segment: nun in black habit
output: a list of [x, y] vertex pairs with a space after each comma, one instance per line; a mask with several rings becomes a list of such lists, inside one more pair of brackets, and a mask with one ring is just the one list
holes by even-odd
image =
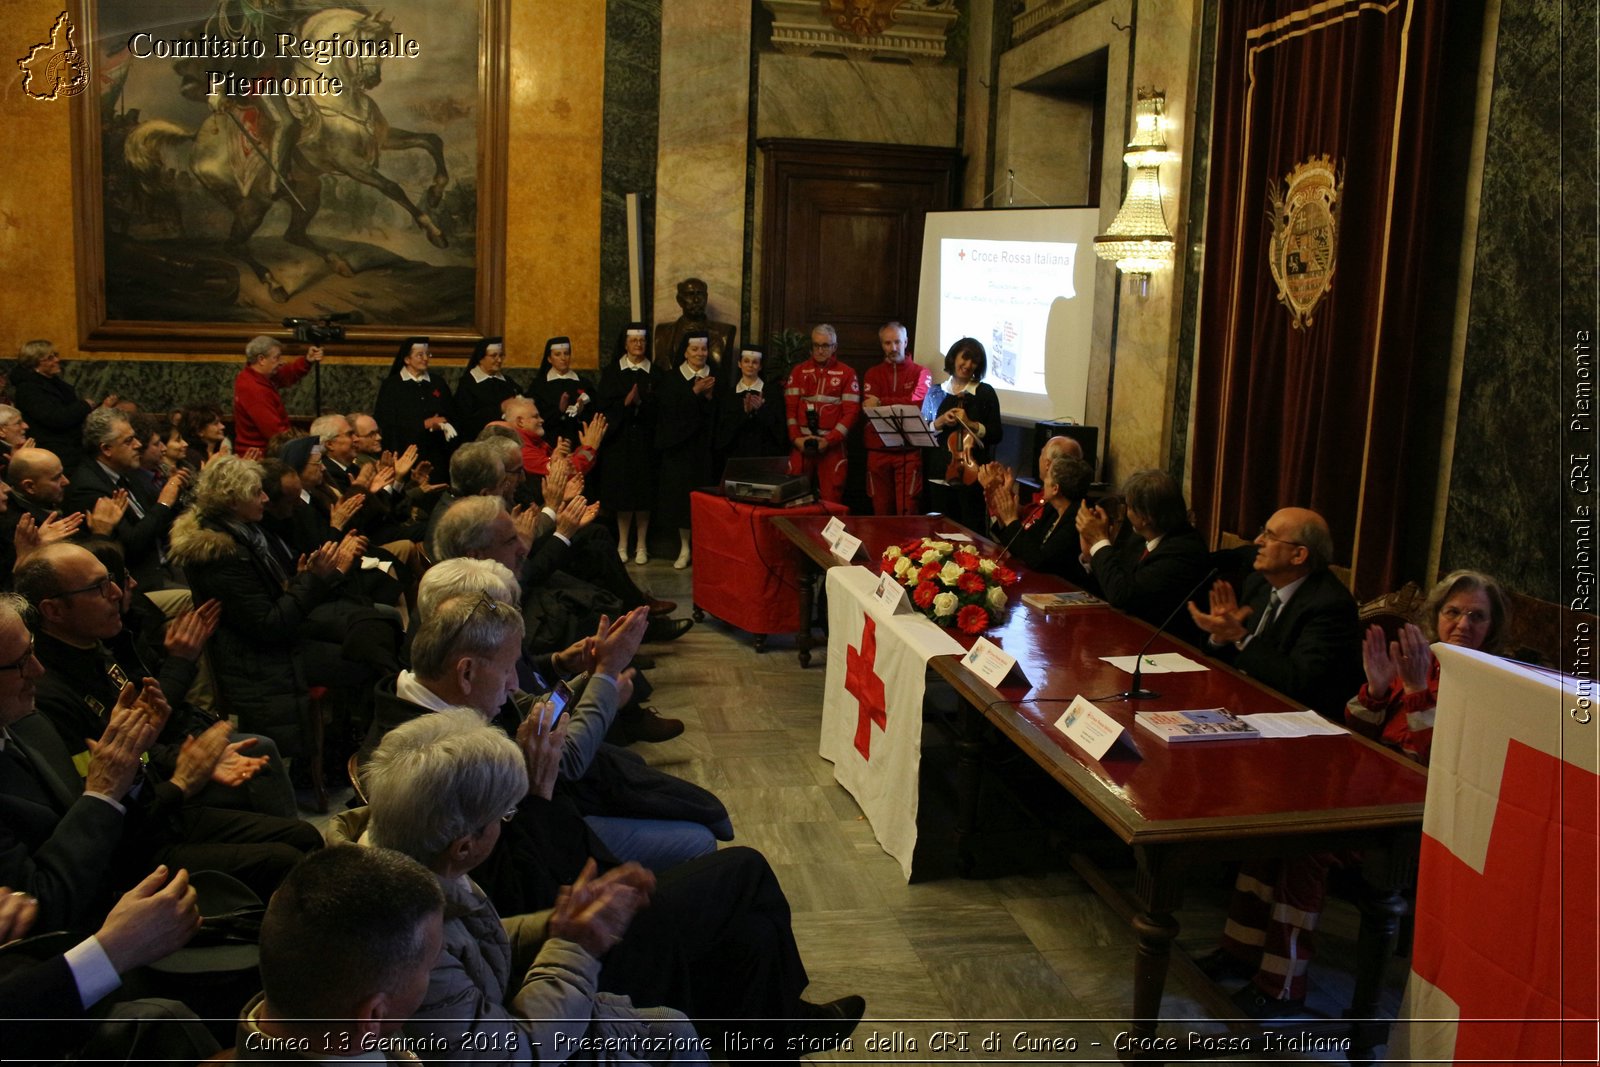
[[703, 330], [684, 334], [673, 357], [673, 370], [663, 371], [658, 393], [660, 401], [655, 441], [660, 454], [659, 496], [656, 511], [657, 521], [670, 523], [679, 530], [680, 552], [673, 567], [684, 570], [691, 562], [690, 492], [714, 483], [713, 454], [717, 408], [715, 377], [709, 365], [709, 335]]
[[637, 529], [637, 539], [633, 559], [636, 564], [648, 563], [648, 533], [656, 494], [658, 457], [655, 441], [659, 383], [664, 372], [651, 363], [649, 327], [642, 322], [631, 322], [619, 333], [610, 364], [601, 372], [597, 402], [607, 421], [608, 431], [600, 453], [598, 479], [601, 505], [616, 516], [619, 558], [629, 559], [630, 533]]
[[547, 340], [542, 361], [530, 384], [528, 395], [534, 399], [545, 422], [545, 437], [553, 446], [565, 438], [575, 450], [584, 424], [593, 416], [591, 409], [596, 399], [594, 386], [588, 379], [572, 369], [572, 349], [570, 337], [558, 336]]
[[435, 471], [447, 471], [449, 457], [462, 438], [456, 423], [458, 416], [451, 390], [441, 375], [432, 375], [429, 368], [431, 356], [428, 337], [411, 337], [402, 341], [388, 375], [381, 385], [373, 412], [388, 447], [398, 453], [415, 444], [418, 450], [418, 459], [430, 461]]
[[455, 399], [460, 418], [458, 428], [464, 440], [473, 441], [486, 425], [501, 418], [501, 406], [504, 401], [520, 393], [518, 386], [503, 373], [505, 358], [503, 337], [491, 335], [478, 342], [457, 385]]

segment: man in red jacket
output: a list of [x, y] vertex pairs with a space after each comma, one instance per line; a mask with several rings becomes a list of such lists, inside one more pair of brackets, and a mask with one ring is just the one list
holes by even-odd
[[860, 413], [860, 395], [856, 371], [836, 358], [837, 338], [833, 326], [819, 323], [811, 333], [811, 360], [797, 365], [790, 374], [785, 391], [787, 429], [792, 448], [788, 472], [814, 477], [821, 499], [841, 503], [847, 470], [846, 440]]
[[[885, 444], [870, 420], [865, 430], [868, 468], [868, 489], [873, 501], [875, 515], [913, 514], [917, 512], [922, 485], [922, 450], [912, 445], [889, 446]], [[907, 354], [907, 331], [900, 322], [892, 321], [880, 328], [879, 337], [884, 355], [882, 362], [869, 368], [865, 374], [863, 407], [867, 409], [885, 406], [910, 404], [920, 406], [930, 387], [930, 372]]]
[[324, 351], [318, 346], [309, 346], [306, 355], [287, 363], [283, 363], [283, 347], [276, 338], [260, 334], [248, 343], [245, 351], [247, 366], [237, 375], [234, 385], [233, 411], [235, 427], [234, 445], [237, 453], [252, 448], [264, 450], [272, 437], [290, 428], [289, 418], [280, 391], [293, 385], [310, 372], [311, 365], [322, 360]]

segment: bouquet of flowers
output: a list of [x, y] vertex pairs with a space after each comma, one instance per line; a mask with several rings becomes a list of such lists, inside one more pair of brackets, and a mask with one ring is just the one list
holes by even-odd
[[1018, 577], [1015, 571], [994, 560], [980, 557], [975, 546], [919, 537], [903, 545], [891, 546], [884, 552], [881, 561], [881, 573], [889, 573], [908, 590], [912, 603], [919, 612], [946, 628], [953, 626], [968, 634], [977, 634], [1002, 618], [1007, 602], [1004, 587], [1015, 583]]

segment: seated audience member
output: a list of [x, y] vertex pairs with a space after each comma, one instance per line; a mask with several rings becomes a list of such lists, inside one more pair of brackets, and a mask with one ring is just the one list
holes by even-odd
[[386, 848], [339, 846], [311, 855], [291, 872], [271, 898], [259, 929], [261, 992], [245, 1006], [239, 1021], [236, 1047], [211, 1062], [323, 1062], [349, 1057], [390, 1064], [415, 1063], [417, 1057], [383, 1040], [397, 1035], [425, 998], [443, 944], [445, 899], [438, 879], [415, 860]]
[[283, 343], [271, 336], [259, 335], [249, 341], [245, 349], [246, 366], [235, 377], [233, 399], [234, 449], [242, 454], [251, 448], [265, 450], [273, 437], [289, 429], [291, 424], [280, 392], [298, 382], [310, 372], [312, 365], [323, 360], [323, 350], [318, 346], [309, 346], [305, 355], [285, 364]]
[[120, 513], [109, 500], [100, 502], [91, 517], [75, 513], [62, 516], [60, 509], [68, 479], [63, 475], [59, 459], [47, 450], [23, 447], [13, 454], [6, 481], [0, 481], [0, 585], [9, 589], [15, 567], [28, 550], [40, 544], [72, 536], [85, 527], [86, 518], [91, 518], [90, 529], [99, 532], [110, 532]]
[[[572, 552], [563, 539], [564, 526], [557, 526], [548, 537], [534, 540], [535, 554], [528, 553], [530, 517], [527, 512], [514, 521], [500, 497], [478, 496], [454, 501], [442, 514], [433, 535], [433, 555], [436, 561], [461, 557], [497, 560], [518, 576], [522, 591], [523, 614], [528, 626], [527, 647], [535, 653], [561, 649], [593, 633], [601, 615], [617, 617], [636, 607], [655, 607], [642, 593], [636, 594], [631, 605], [610, 591], [572, 575], [554, 572]], [[645, 641], [671, 641], [692, 627], [692, 620], [653, 616], [646, 631]], [[583, 506], [579, 497], [563, 510], [563, 522], [572, 524], [571, 508]], [[620, 568], [621, 564], [612, 556], [609, 563]]]
[[[1123, 526], [1133, 534], [1125, 544], [1113, 544], [1112, 520], [1103, 506], [1079, 507], [1076, 521], [1083, 553], [1088, 560], [1089, 587], [1113, 606], [1158, 627], [1183, 605], [1208, 572], [1209, 560], [1206, 544], [1190, 523], [1181, 488], [1170, 475], [1157, 469], [1133, 473], [1122, 487], [1122, 499], [1127, 514]], [[1200, 644], [1201, 636], [1180, 610], [1169, 626], [1169, 633], [1193, 644]]]
[[[62, 358], [53, 343], [47, 340], [31, 340], [21, 345], [11, 376], [16, 406], [30, 425], [38, 447], [49, 450], [59, 457], [64, 465], [75, 468], [82, 454], [82, 430], [85, 418], [96, 405], [80, 398], [73, 388], [62, 376]], [[109, 394], [97, 405], [112, 409], [120, 399], [114, 394]]]
[[365, 466], [378, 460], [383, 452], [383, 436], [379, 424], [369, 413], [355, 412], [345, 415], [352, 427], [355, 450], [355, 459], [358, 465]]
[[566, 457], [576, 474], [586, 474], [593, 465], [604, 436], [606, 423], [603, 415], [597, 415], [587, 421], [570, 442], [547, 435], [545, 417], [538, 405], [530, 398], [518, 396], [506, 400], [502, 405], [502, 419], [517, 431], [521, 443], [524, 471], [530, 480], [539, 480], [548, 472], [552, 458]]
[[999, 528], [996, 535], [1009, 554], [1033, 569], [1057, 575], [1083, 587], [1090, 583], [1080, 560], [1080, 544], [1075, 518], [1092, 482], [1092, 471], [1081, 459], [1062, 457], [1053, 460], [1044, 471], [1039, 503], [1022, 518], [1015, 480], [993, 495], [991, 507]]
[[29, 426], [19, 410], [8, 404], [0, 404], [0, 470], [8, 460], [11, 455], [16, 449], [33, 446], [33, 439], [28, 436]]
[[149, 593], [175, 586], [161, 562], [181, 493], [189, 477], [187, 470], [176, 472], [157, 491], [150, 480], [140, 474], [142, 445], [127, 416], [116, 410], [103, 408], [91, 413], [83, 425], [85, 458], [76, 471], [65, 497], [66, 508], [89, 513], [101, 499], [115, 499], [119, 490], [126, 492], [126, 509], [111, 535], [123, 544], [130, 570]]
[[1211, 587], [1209, 612], [1190, 605], [1189, 612], [1197, 626], [1209, 636], [1205, 649], [1256, 679], [1332, 719], [1339, 719], [1349, 695], [1360, 685], [1361, 662], [1358, 608], [1349, 592], [1328, 568], [1333, 552], [1332, 537], [1325, 520], [1315, 512], [1299, 507], [1277, 510], [1258, 533], [1254, 572], [1246, 582], [1240, 600], [1229, 583], [1218, 581]]
[[[721, 1038], [715, 1048], [733, 1051], [727, 1038], [734, 1033], [780, 1037], [800, 1032], [826, 1049], [850, 1032], [866, 1009], [861, 997], [847, 997], [818, 1006], [799, 998], [808, 981], [793, 935], [787, 901], [767, 861], [753, 849], [732, 847], [678, 865], [656, 876], [648, 910], [634, 918], [625, 942], [609, 946], [599, 974], [599, 988], [628, 996], [639, 1005], [676, 1005], [703, 1024], [702, 1035]], [[513, 866], [515, 871], [499, 871], [495, 887], [482, 883], [495, 908], [510, 914], [561, 906], [566, 883], [585, 881], [596, 859], [611, 870], [618, 869], [582, 820], [552, 791], [566, 725], [549, 732], [544, 708], [524, 721], [510, 753], [521, 747], [539, 785], [495, 808], [506, 820], [494, 828], [494, 838], [476, 843], [473, 864]], [[371, 841], [394, 846], [382, 833], [378, 775], [385, 748], [441, 747], [433, 739], [452, 730], [448, 723], [425, 728], [426, 723], [464, 714], [457, 711], [422, 716], [391, 731], [378, 749], [366, 778], [372, 809]], [[400, 796], [441, 798], [442, 788], [402, 780], [393, 787]], [[341, 815], [330, 832], [335, 838], [359, 833], [365, 811]], [[494, 727], [483, 727], [502, 746], [510, 743]], [[632, 864], [619, 869], [648, 875]]]
[[[1345, 708], [1345, 724], [1426, 765], [1429, 759], [1440, 668], [1429, 646], [1434, 641], [1499, 654], [1508, 619], [1505, 593], [1493, 578], [1475, 571], [1457, 570], [1436, 584], [1419, 612], [1422, 625], [1406, 624], [1395, 641], [1388, 641], [1380, 625], [1370, 626], [1362, 650], [1367, 680]], [[1247, 861], [1240, 868], [1220, 948], [1200, 962], [1212, 978], [1250, 978], [1234, 1001], [1251, 1017], [1272, 1018], [1296, 1012], [1304, 1005], [1307, 967], [1314, 954], [1314, 932], [1323, 906], [1328, 870], [1358, 861], [1354, 853], [1319, 852], [1290, 858]]]
[[[93, 536], [78, 542], [105, 567], [109, 578], [121, 588], [121, 631], [103, 643], [115, 663], [127, 678], [156, 677], [173, 712], [166, 731], [172, 741], [200, 733], [223, 716], [217, 705], [214, 676], [203, 654], [221, 618], [221, 604], [212, 600], [195, 609], [185, 609], [170, 618], [138, 589], [137, 581], [127, 574], [121, 546], [108, 538]], [[198, 803], [293, 818], [299, 814], [293, 790], [276, 744], [267, 736], [234, 731], [228, 736], [231, 748], [198, 798]], [[54, 666], [46, 659], [47, 675], [41, 685], [41, 694], [51, 691]], [[175, 748], [159, 766], [169, 772]]]
[[653, 887], [649, 873], [628, 864], [595, 878], [590, 864], [545, 914], [502, 917], [470, 876], [499, 840], [503, 818], [531, 797], [549, 793], [559, 752], [560, 733], [539, 720], [515, 742], [462, 708], [424, 716], [393, 730], [375, 753], [366, 775], [372, 813], [364, 840], [415, 858], [436, 875], [446, 901], [442, 949], [429, 976], [425, 995], [404, 1026], [409, 1037], [445, 1042], [448, 1050], [431, 1057], [446, 1062], [536, 1063], [575, 1055], [582, 1038], [606, 1039], [625, 1051], [632, 1042], [642, 1062], [706, 1062], [700, 1051], [644, 1053], [652, 1040], [697, 1050], [688, 1021], [670, 1008], [637, 1008], [626, 998], [598, 991], [602, 959], [620, 944]]
[[[0, 1044], [8, 1061], [40, 1061], [72, 1058], [90, 1036], [89, 1013], [119, 989], [128, 973], [163, 959], [185, 945], [199, 929], [201, 917], [187, 871], [179, 869], [172, 877], [162, 865], [121, 897], [94, 934], [60, 954], [10, 968], [0, 979]], [[30, 935], [39, 905], [29, 894], [0, 886], [0, 945]], [[149, 1018], [138, 1000], [121, 1005], [112, 1014], [120, 1019]], [[159, 1002], [149, 1003], [160, 1015], [167, 1009]], [[143, 1045], [141, 1053], [157, 1051]]]
[[[568, 728], [561, 764], [562, 784], [580, 786], [569, 793], [590, 828], [616, 858], [637, 861], [657, 871], [715, 850], [717, 837], [704, 824], [687, 817], [710, 812], [726, 828], [726, 810], [702, 790], [634, 763], [638, 785], [656, 790], [649, 795], [632, 796], [615, 752], [601, 749], [619, 707], [631, 699], [634, 673], [627, 669], [647, 620], [641, 609], [604, 628], [594, 639], [594, 670], [583, 677], [567, 716]], [[499, 719], [509, 734], [515, 734], [534, 706], [534, 697], [517, 691], [523, 627], [516, 605], [516, 586], [506, 569], [488, 561], [450, 560], [441, 565], [477, 563], [495, 570], [494, 593], [480, 591], [435, 603], [431, 595], [411, 645], [412, 669], [379, 684], [373, 723], [364, 750], [371, 752], [391, 728], [431, 710], [464, 706], [478, 711], [487, 723]]]
[[[160, 732], [149, 750], [136, 807], [143, 817], [131, 839], [133, 851], [152, 861], [167, 859], [233, 874], [261, 894], [269, 891], [304, 850], [316, 845], [315, 831], [297, 820], [222, 809], [199, 802], [198, 796], [211, 785], [236, 789], [265, 768], [266, 759], [247, 752], [251, 740], [232, 741], [227, 721], [201, 723], [182, 702], [183, 693], [167, 694], [134, 656], [124, 664], [106, 643], [121, 633], [122, 592], [104, 564], [80, 545], [62, 544], [44, 548], [29, 557], [16, 576], [17, 591], [33, 604], [39, 621], [34, 652], [47, 671], [37, 684], [37, 712], [54, 726], [74, 765], [87, 767], [92, 750], [84, 739], [101, 735], [124, 690], [143, 683], [160, 703]], [[177, 627], [189, 628], [197, 619], [178, 619]], [[247, 806], [241, 797], [232, 806]]]
[[220, 412], [216, 407], [205, 405], [184, 406], [179, 416], [178, 427], [188, 446], [185, 465], [196, 475], [213, 456], [222, 451], [225, 441], [225, 426]]
[[430, 374], [431, 353], [427, 337], [410, 337], [401, 342], [389, 373], [381, 384], [374, 407], [374, 416], [394, 448], [402, 450], [415, 445], [420, 457], [439, 469], [444, 469], [452, 452], [461, 439], [454, 422], [458, 417], [451, 390], [442, 377]]
[[134, 884], [156, 862], [173, 862], [251, 859], [255, 884], [267, 890], [303, 851], [317, 847], [316, 832], [306, 824], [248, 816], [270, 832], [254, 839], [264, 843], [244, 846], [191, 845], [180, 837], [185, 825], [198, 832], [218, 829], [224, 822], [203, 809], [184, 811], [184, 784], [203, 779], [227, 745], [226, 727], [215, 729], [190, 748], [175, 779], [157, 783], [147, 780], [140, 760], [162, 729], [169, 711], [157, 685], [148, 678], [140, 688], [124, 685], [81, 772], [49, 719], [33, 712], [36, 685], [43, 673], [21, 614], [27, 603], [18, 597], [0, 600], [0, 725], [5, 750], [0, 755], [0, 881], [39, 900], [43, 927], [88, 929], [101, 920], [117, 888]]
[[[863, 418], [866, 425], [865, 433], [868, 491], [872, 498], [874, 513], [881, 515], [914, 514], [921, 510], [924, 459], [921, 449], [909, 444], [887, 446], [869, 419]], [[915, 405], [920, 408], [931, 386], [931, 372], [907, 352], [907, 329], [896, 320], [881, 326], [878, 333], [883, 359], [866, 370], [863, 380], [862, 409], [868, 411], [883, 406]]]
[[181, 516], [173, 528], [171, 559], [184, 570], [196, 602], [217, 599], [224, 605], [213, 658], [224, 703], [245, 730], [272, 737], [286, 758], [300, 754], [300, 725], [309, 719], [308, 689], [311, 685], [352, 685], [367, 674], [362, 668], [347, 661], [338, 640], [337, 619], [320, 626], [313, 612], [339, 599], [348, 573], [365, 550], [364, 538], [349, 534], [336, 544], [330, 541], [305, 557], [304, 568], [260, 526], [267, 495], [262, 488], [262, 466], [253, 462], [226, 455], [213, 460], [199, 477], [194, 510]]

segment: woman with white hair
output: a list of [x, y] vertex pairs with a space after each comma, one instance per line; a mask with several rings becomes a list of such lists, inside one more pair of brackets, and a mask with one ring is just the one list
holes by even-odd
[[[581, 1058], [587, 1062], [704, 1063], [708, 1057], [685, 1016], [668, 1008], [638, 1009], [625, 997], [598, 992], [601, 959], [622, 939], [635, 913], [648, 901], [654, 879], [638, 865], [623, 865], [596, 877], [592, 862], [547, 912], [503, 918], [469, 875], [493, 850], [503, 824], [529, 796], [548, 796], [554, 781], [563, 730], [549, 728], [547, 707], [511, 740], [464, 708], [427, 715], [394, 729], [376, 751], [366, 775], [371, 814], [362, 841], [409, 855], [434, 872], [446, 897], [444, 944], [430, 975], [426, 996], [405, 1025], [407, 1035], [447, 1046], [429, 1058], [452, 1062], [523, 1064]], [[357, 830], [360, 819], [345, 817], [331, 831], [345, 836]]]

